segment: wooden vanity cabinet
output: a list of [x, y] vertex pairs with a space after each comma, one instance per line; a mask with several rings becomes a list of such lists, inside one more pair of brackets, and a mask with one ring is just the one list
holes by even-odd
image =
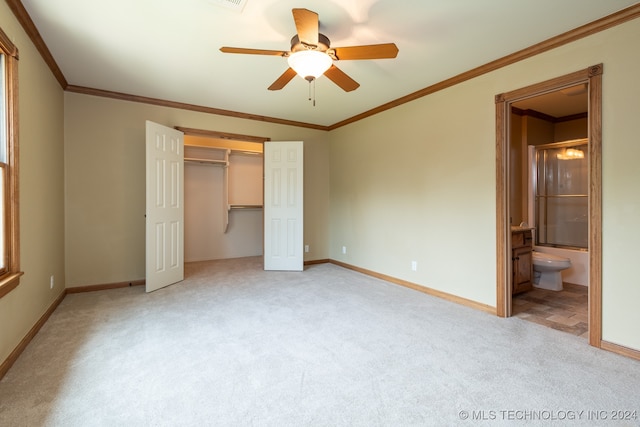
[[533, 271], [532, 252], [533, 248], [532, 229], [521, 229], [512, 231], [512, 294], [515, 294], [530, 290], [532, 289]]

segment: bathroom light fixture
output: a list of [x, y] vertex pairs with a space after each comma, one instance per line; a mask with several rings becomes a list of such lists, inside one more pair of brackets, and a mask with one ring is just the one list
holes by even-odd
[[584, 159], [584, 153], [582, 150], [573, 148], [567, 148], [562, 152], [557, 154], [557, 159], [562, 160]]
[[332, 65], [332, 58], [328, 55], [326, 53], [315, 50], [300, 50], [302, 51], [293, 52], [288, 58], [288, 64], [298, 75], [310, 82], [324, 74]]

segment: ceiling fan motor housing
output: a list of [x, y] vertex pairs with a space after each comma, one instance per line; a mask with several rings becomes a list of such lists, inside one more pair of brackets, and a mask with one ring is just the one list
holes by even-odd
[[291, 42], [291, 52], [295, 52], [303, 50], [317, 50], [321, 52], [326, 52], [330, 47], [330, 42], [329, 38], [319, 32], [318, 37], [318, 46], [311, 45], [301, 42], [297, 34], [292, 37]]

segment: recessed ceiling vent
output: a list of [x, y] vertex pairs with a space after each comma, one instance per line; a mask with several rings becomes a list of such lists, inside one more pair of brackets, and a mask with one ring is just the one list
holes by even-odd
[[242, 11], [247, 1], [248, 0], [210, 0], [208, 1], [212, 3], [235, 11], [240, 12]]

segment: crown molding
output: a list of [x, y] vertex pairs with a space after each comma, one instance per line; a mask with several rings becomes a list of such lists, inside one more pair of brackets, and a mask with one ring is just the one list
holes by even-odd
[[282, 119], [271, 117], [233, 111], [178, 102], [117, 92], [79, 86], [69, 84], [65, 90], [69, 92], [84, 94], [115, 99], [173, 108], [201, 112], [211, 114], [272, 123], [313, 129], [327, 131], [328, 127], [326, 126], [296, 121]]

